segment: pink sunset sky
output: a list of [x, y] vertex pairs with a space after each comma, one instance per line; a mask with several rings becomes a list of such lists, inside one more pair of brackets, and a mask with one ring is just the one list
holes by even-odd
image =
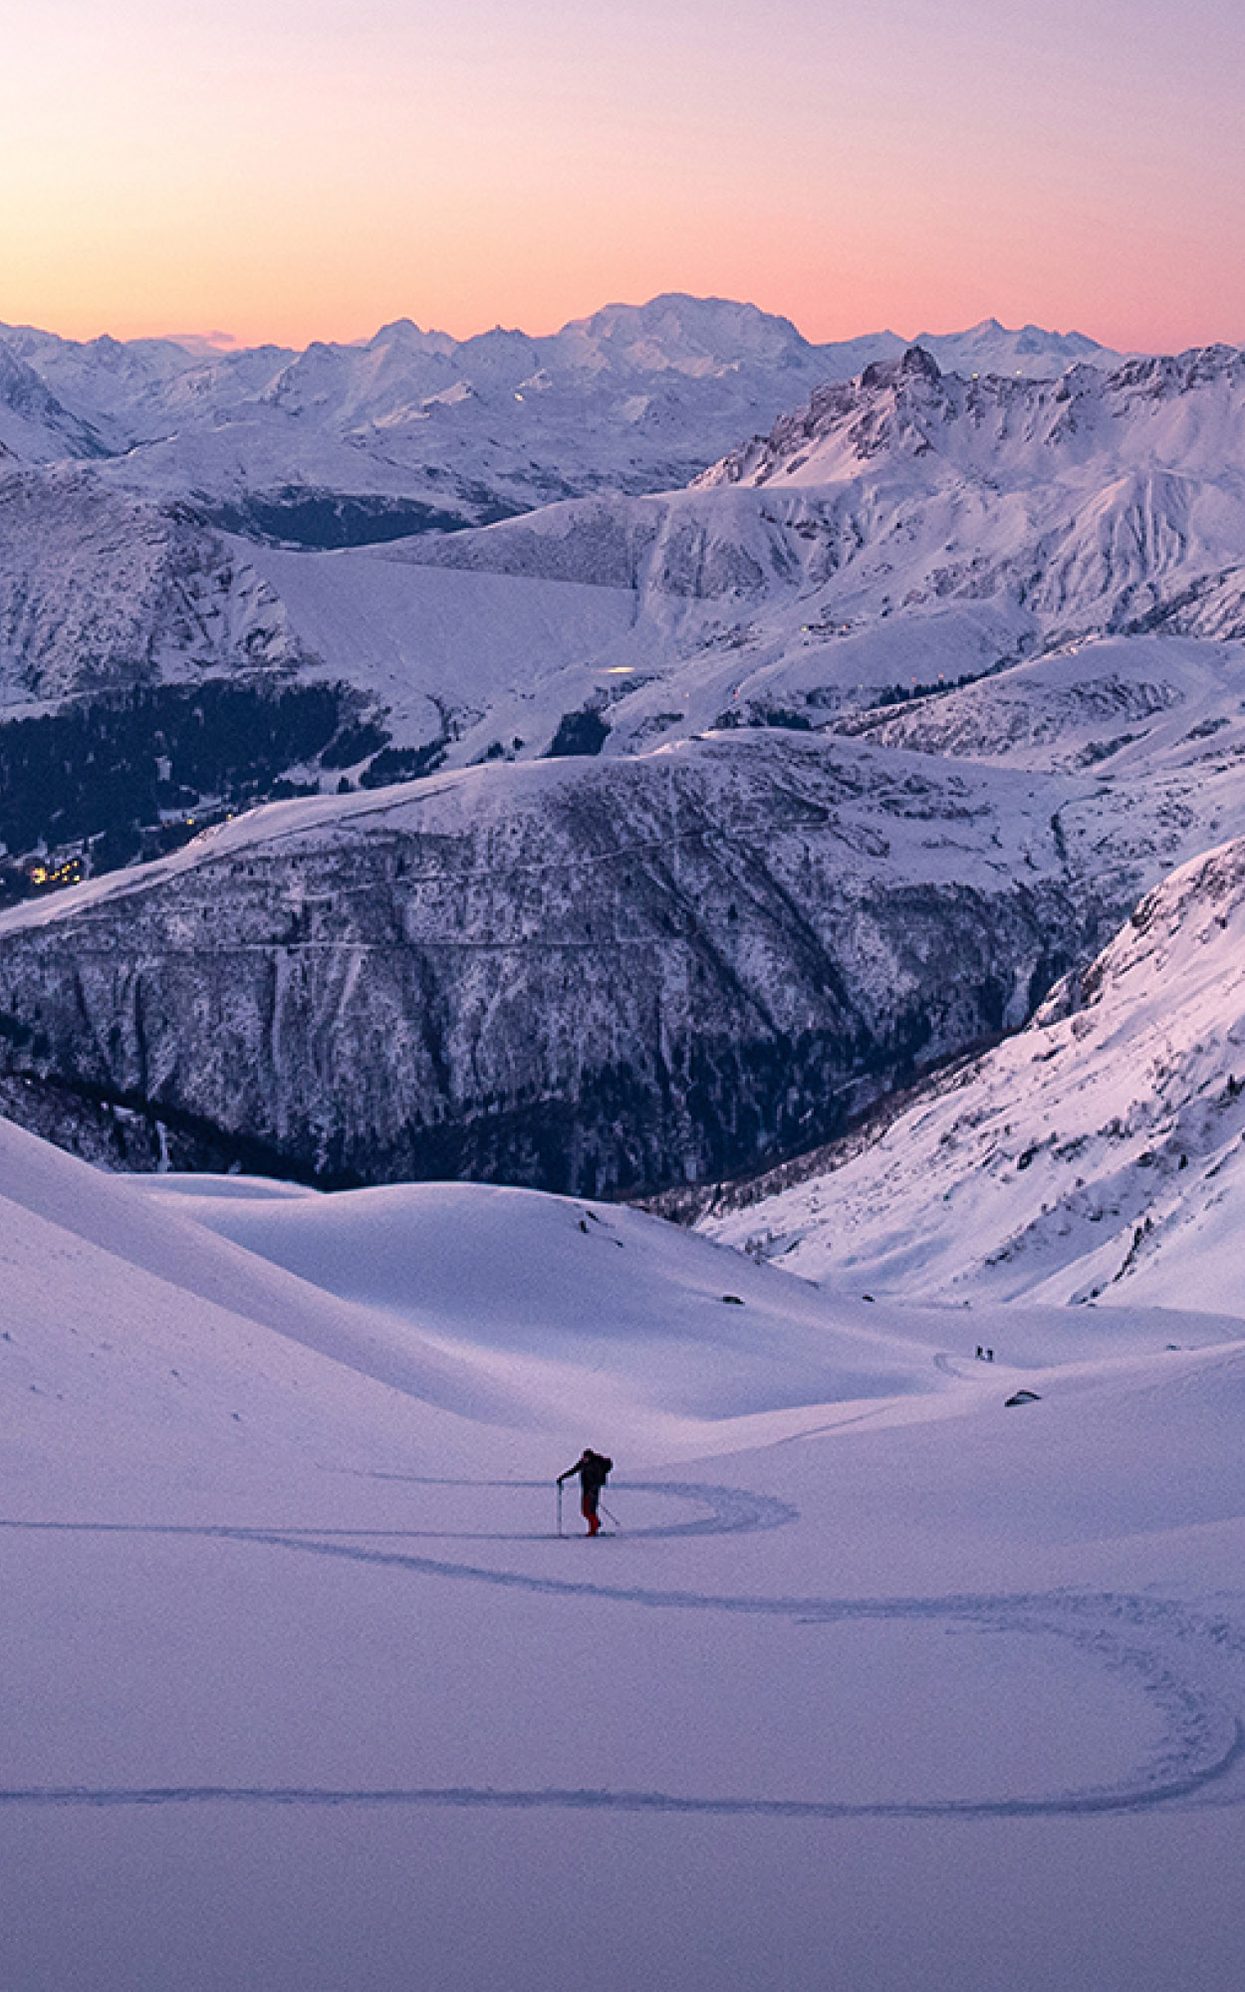
[[1226, 0], [820, 0], [201, 0], [42, 0], [9, 26], [0, 78], [0, 318], [83, 336], [227, 328], [245, 341], [359, 337], [399, 314], [464, 335], [500, 321], [543, 332], [606, 301], [675, 289], [747, 298], [793, 317], [808, 336], [825, 340], [878, 328], [946, 330], [989, 316], [1082, 329], [1115, 346], [1156, 349], [1245, 337], [1244, 17]]

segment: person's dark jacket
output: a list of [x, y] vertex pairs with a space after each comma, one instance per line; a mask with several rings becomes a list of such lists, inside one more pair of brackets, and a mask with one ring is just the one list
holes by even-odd
[[609, 1458], [586, 1447], [578, 1462], [557, 1477], [559, 1485], [572, 1476], [578, 1475], [584, 1494], [599, 1494], [607, 1479], [613, 1464]]

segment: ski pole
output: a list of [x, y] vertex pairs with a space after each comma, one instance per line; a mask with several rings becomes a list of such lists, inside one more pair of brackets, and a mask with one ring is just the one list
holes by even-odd
[[616, 1530], [620, 1529], [621, 1525], [613, 1515], [609, 1509], [600, 1501], [598, 1504], [603, 1514]]
[[562, 1484], [559, 1479], [556, 1483], [557, 1521], [557, 1534], [560, 1539], [562, 1535]]

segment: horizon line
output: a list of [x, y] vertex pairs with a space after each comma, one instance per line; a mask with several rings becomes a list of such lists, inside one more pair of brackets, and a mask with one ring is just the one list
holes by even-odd
[[[805, 344], [814, 348], [841, 348], [872, 339], [895, 339], [909, 348], [927, 341], [963, 337], [992, 328], [1008, 335], [1034, 331], [1059, 339], [1083, 339], [1106, 352], [1127, 356], [1143, 353], [1158, 357], [1158, 347], [1113, 347], [1075, 324], [1062, 328], [1031, 319], [1011, 326], [992, 314], [967, 324], [936, 330], [928, 324], [912, 335], [897, 331], [891, 325], [873, 326], [838, 338], [811, 338], [791, 315], [757, 304], [755, 300], [716, 293], [664, 290], [638, 300], [614, 298], [541, 331], [499, 320], [459, 334], [404, 313], [383, 320], [373, 329], [343, 339], [312, 334], [301, 346], [270, 338], [247, 338], [220, 327], [209, 330], [184, 329], [116, 334], [106, 325], [98, 331], [81, 336], [35, 320], [0, 321], [0, 332], [37, 332], [80, 347], [108, 341], [124, 346], [158, 341], [222, 356], [272, 348], [301, 353], [316, 345], [344, 348], [367, 346], [387, 330], [407, 325], [425, 338], [442, 338], [458, 346], [496, 334], [540, 340], [554, 338], [612, 312], [643, 312], [668, 302], [749, 310], [770, 322], [788, 325]], [[1214, 345], [1242, 346], [1245, 341], [1207, 339], [1177, 350], [1195, 350]]]

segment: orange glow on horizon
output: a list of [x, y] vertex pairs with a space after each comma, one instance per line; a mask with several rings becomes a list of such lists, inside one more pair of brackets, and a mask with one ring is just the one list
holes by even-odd
[[463, 336], [500, 322], [542, 334], [607, 302], [677, 290], [744, 298], [789, 316], [810, 339], [956, 329], [987, 316], [1084, 330], [1113, 346], [1157, 349], [1245, 337], [1245, 268], [1224, 250], [1245, 222], [1245, 186], [1218, 163], [1234, 148], [1236, 69], [1226, 44], [1245, 55], [1245, 28], [1223, 0], [1191, 0], [1217, 43], [1147, 0], [1102, 0], [1091, 21], [1068, 0], [985, 6], [982, 0], [830, 0], [812, 16], [800, 0], [738, 0], [728, 20], [705, 0], [620, 0], [611, 9], [565, 0], [359, 0], [349, 11], [323, 0], [210, 0], [194, 18], [172, 18], [152, 0], [120, 0], [105, 14], [80, 0], [53, 0], [7, 56], [0, 90], [7, 168], [0, 182], [0, 318], [86, 338], [227, 330], [243, 344], [362, 338], [400, 315]]

